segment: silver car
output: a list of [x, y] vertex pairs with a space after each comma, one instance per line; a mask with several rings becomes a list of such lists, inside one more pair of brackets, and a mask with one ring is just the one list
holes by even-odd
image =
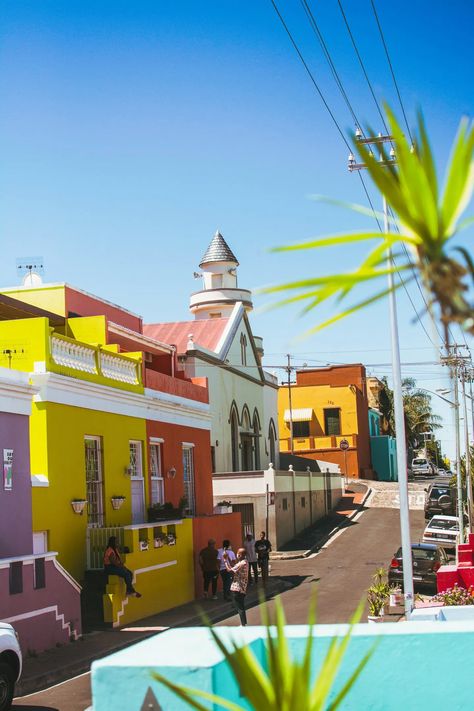
[[20, 676], [22, 667], [22, 656], [17, 634], [14, 629], [10, 624], [0, 622], [0, 711], [6, 711], [10, 708], [14, 693], [14, 687]]
[[458, 518], [453, 516], [435, 515], [430, 520], [425, 529], [423, 536], [423, 542], [430, 543], [434, 543], [442, 546], [447, 549], [453, 549], [457, 545], [459, 534], [459, 523]]

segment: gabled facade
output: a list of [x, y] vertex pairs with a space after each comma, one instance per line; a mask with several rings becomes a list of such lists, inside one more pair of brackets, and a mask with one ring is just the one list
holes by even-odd
[[265, 371], [261, 364], [263, 348], [261, 339], [253, 335], [248, 315], [252, 308], [251, 292], [237, 285], [237, 260], [221, 234], [217, 232], [200, 263], [203, 279], [203, 289], [191, 295], [190, 308], [195, 320], [170, 323], [144, 324], [144, 332], [147, 336], [175, 345], [180, 366], [188, 378], [207, 378], [208, 383], [211, 421], [211, 447], [214, 472], [250, 471], [266, 469], [271, 462], [278, 467], [277, 392], [277, 379]]

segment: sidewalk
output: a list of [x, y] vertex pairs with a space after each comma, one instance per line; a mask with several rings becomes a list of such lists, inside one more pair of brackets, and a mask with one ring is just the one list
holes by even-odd
[[[121, 628], [97, 631], [86, 634], [76, 642], [49, 650], [36, 656], [25, 656], [22, 676], [16, 687], [16, 696], [18, 697], [35, 692], [90, 670], [92, 662], [167, 629], [171, 627], [190, 626], [199, 626], [203, 625], [199, 611], [204, 611], [212, 623], [216, 623], [236, 614], [232, 604], [225, 602], [220, 598], [217, 602], [207, 599], [197, 600], [130, 624]], [[275, 596], [291, 587], [291, 583], [283, 578], [275, 576], [270, 578], [266, 590], [267, 599]], [[253, 586], [249, 588], [246, 604], [248, 608], [258, 605], [260, 592], [263, 588], [259, 585], [257, 589]]]
[[369, 482], [351, 481], [345, 493], [332, 513], [311, 527], [307, 529], [276, 551], [271, 554], [271, 560], [289, 560], [308, 557], [322, 548], [333, 535], [344, 527], [351, 525], [351, 521], [359, 512], [364, 510], [364, 505], [372, 491], [369, 487]]

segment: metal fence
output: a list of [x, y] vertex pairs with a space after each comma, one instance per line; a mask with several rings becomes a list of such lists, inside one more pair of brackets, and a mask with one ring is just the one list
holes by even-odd
[[109, 537], [116, 536], [118, 547], [123, 547], [124, 534], [122, 527], [114, 527], [96, 528], [91, 527], [87, 529], [86, 540], [86, 548], [87, 570], [98, 570], [103, 568], [103, 558], [105, 549], [106, 549]]

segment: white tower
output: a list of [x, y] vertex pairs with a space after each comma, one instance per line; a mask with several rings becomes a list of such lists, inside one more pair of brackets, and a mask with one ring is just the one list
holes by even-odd
[[251, 292], [246, 289], [237, 288], [237, 268], [239, 264], [237, 259], [219, 231], [216, 232], [199, 265], [202, 271], [203, 283], [203, 289], [191, 295], [190, 304], [190, 309], [197, 319], [228, 317], [237, 302], [242, 302], [246, 311], [251, 311], [253, 307]]

